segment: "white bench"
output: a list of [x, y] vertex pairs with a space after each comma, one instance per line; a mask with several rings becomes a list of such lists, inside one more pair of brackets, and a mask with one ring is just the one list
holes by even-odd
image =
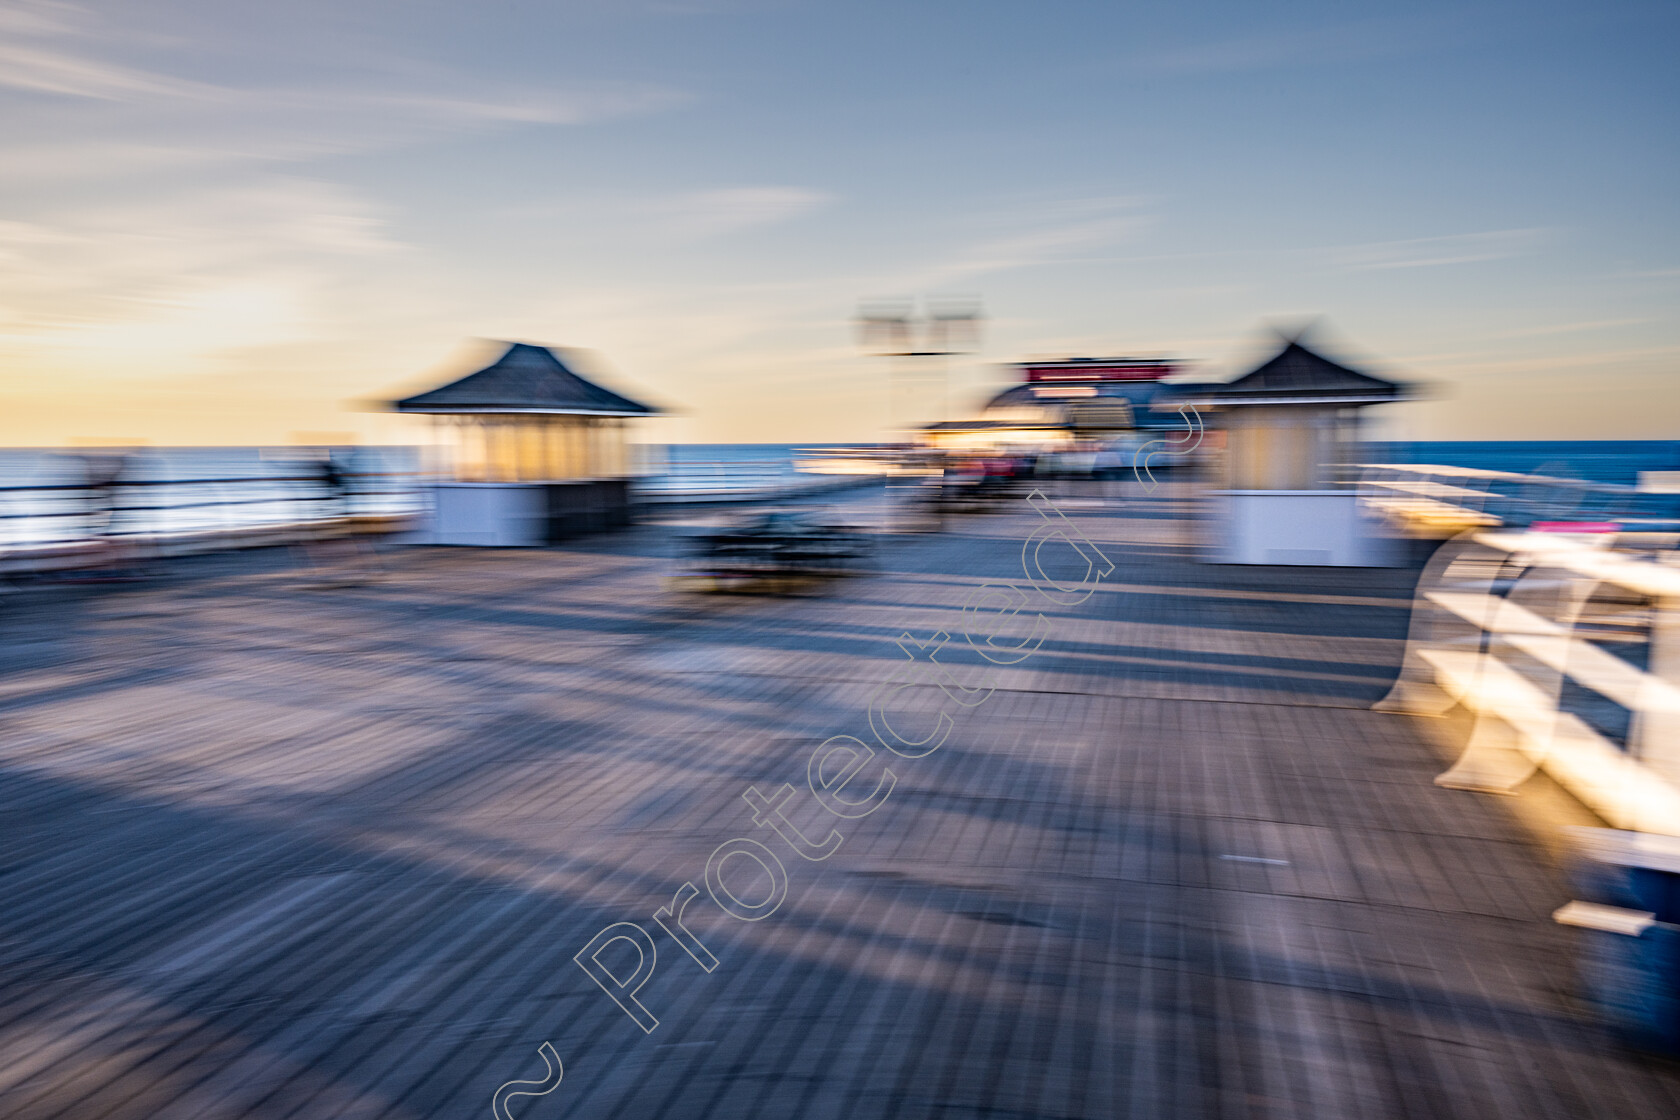
[[[1444, 786], [1510, 794], [1539, 768], [1617, 829], [1680, 836], [1680, 566], [1612, 549], [1614, 534], [1578, 535], [1471, 531], [1442, 545], [1420, 579], [1402, 674], [1377, 709], [1431, 716], [1461, 705], [1476, 717], [1470, 738], [1458, 762], [1435, 780]], [[1602, 605], [1623, 608], [1621, 619], [1649, 632], [1649, 668], [1644, 672], [1581, 635], [1583, 616]], [[1629, 709], [1632, 721], [1625, 750], [1561, 705], [1565, 679]]]

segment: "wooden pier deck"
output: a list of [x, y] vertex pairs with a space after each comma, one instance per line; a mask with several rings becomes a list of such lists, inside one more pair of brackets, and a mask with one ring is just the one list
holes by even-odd
[[[1570, 891], [1500, 802], [1430, 784], [1442, 765], [1405, 717], [1369, 712], [1398, 667], [1410, 598], [1407, 572], [1213, 568], [1189, 561], [1182, 520], [1070, 504], [1069, 515], [1120, 564], [1101, 592], [1059, 613], [1042, 652], [985, 679], [998, 690], [926, 758], [891, 762], [899, 784], [878, 813], [838, 825], [845, 842], [827, 861], [803, 861], [752, 821], [742, 790], [803, 784], [810, 749], [834, 734], [868, 735], [867, 697], [903, 663], [899, 634], [961, 633], [958, 607], [975, 585], [1017, 574], [1030, 512], [963, 518], [942, 535], [886, 537], [877, 573], [811, 598], [695, 597], [666, 590], [666, 536], [654, 526], [556, 551], [415, 550], [366, 585], [326, 586], [280, 554], [198, 559], [154, 584], [12, 595], [0, 608], [0, 1112], [8, 1118], [487, 1117], [498, 1085], [544, 1075], [538, 1044], [551, 1041], [566, 1071], [552, 1095], [513, 1099], [514, 1117], [649, 1120], [1264, 1118], [1653, 1118], [1680, 1116], [1680, 1070], [1616, 1048], [1571, 996], [1574, 933], [1547, 920]], [[706, 974], [651, 919], [722, 841], [739, 835], [779, 846], [791, 885], [780, 911], [753, 924], [723, 916], [701, 893], [688, 924], [722, 963]], [[661, 1025], [646, 1035], [573, 964], [571, 956], [612, 921], [637, 921], [657, 939], [658, 969], [639, 996]]]

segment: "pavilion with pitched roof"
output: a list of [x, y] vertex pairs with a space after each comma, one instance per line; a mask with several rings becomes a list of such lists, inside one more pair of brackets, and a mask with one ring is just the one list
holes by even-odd
[[1298, 491], [1319, 489], [1333, 482], [1335, 473], [1348, 463], [1346, 456], [1357, 438], [1359, 409], [1404, 398], [1408, 387], [1350, 369], [1307, 348], [1297, 339], [1290, 339], [1276, 355], [1237, 379], [1224, 383], [1192, 383], [1175, 386], [1177, 396], [1199, 407], [1222, 413], [1219, 426], [1226, 431], [1227, 485], [1229, 489]]
[[1172, 388], [1177, 401], [1211, 413], [1206, 422], [1224, 431], [1224, 488], [1209, 492], [1221, 508], [1222, 536], [1214, 544], [1214, 558], [1226, 563], [1370, 566], [1388, 563], [1393, 551], [1362, 506], [1348, 473], [1357, 460], [1360, 410], [1412, 396], [1411, 386], [1378, 378], [1336, 363], [1290, 337], [1274, 356], [1232, 382], [1180, 383]]
[[493, 364], [437, 388], [394, 402], [398, 412], [432, 415], [449, 422], [456, 434], [456, 477], [462, 481], [513, 482], [625, 477], [628, 473], [624, 446], [625, 420], [654, 415], [660, 411], [591, 382], [572, 370], [550, 348], [513, 342]]
[[434, 543], [499, 545], [544, 543], [628, 521], [630, 468], [626, 442], [626, 422], [661, 411], [594, 383], [574, 371], [549, 347], [510, 342], [496, 362], [436, 388], [392, 403], [398, 412], [434, 416], [452, 435], [454, 481], [437, 485], [434, 515]]

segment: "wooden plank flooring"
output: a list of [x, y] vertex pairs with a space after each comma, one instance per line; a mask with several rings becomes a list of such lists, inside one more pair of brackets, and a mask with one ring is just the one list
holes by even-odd
[[[1051, 638], [1021, 665], [989, 668], [962, 648], [960, 606], [980, 583], [1018, 577], [1022, 541], [1040, 521], [1026, 510], [960, 519], [943, 535], [884, 537], [877, 572], [814, 597], [690, 596], [666, 589], [672, 530], [655, 526], [557, 551], [414, 550], [363, 586], [327, 587], [285, 553], [201, 558], [148, 585], [18, 593], [0, 602], [0, 1114], [9, 1118], [486, 1117], [499, 1084], [543, 1075], [537, 1045], [550, 1041], [566, 1063], [559, 1090], [512, 1102], [518, 1119], [975, 1118], [1652, 1118], [1680, 1116], [1680, 1071], [1615, 1048], [1572, 997], [1573, 934], [1547, 920], [1569, 889], [1496, 801], [1430, 784], [1441, 765], [1404, 717], [1367, 711], [1397, 670], [1410, 600], [1409, 573], [1197, 566], [1166, 501], [1116, 510], [1070, 501], [1067, 512], [1120, 566], [1083, 605], [1051, 611]], [[813, 863], [753, 823], [743, 790], [803, 786], [807, 756], [830, 735], [869, 736], [865, 705], [906, 659], [895, 638], [958, 635], [939, 655], [965, 682], [996, 687], [932, 755], [890, 763], [898, 783], [878, 813], [844, 822], [797, 798], [790, 815], [813, 837], [841, 831], [839, 852]], [[722, 963], [706, 974], [651, 919], [734, 836], [759, 838], [781, 855], [791, 887], [781, 909], [760, 923], [727, 918], [701, 891], [687, 923]], [[637, 921], [657, 940], [658, 967], [640, 997], [661, 1023], [645, 1035], [571, 961], [575, 952], [612, 921]], [[859, 519], [882, 516], [867, 497], [846, 504]]]

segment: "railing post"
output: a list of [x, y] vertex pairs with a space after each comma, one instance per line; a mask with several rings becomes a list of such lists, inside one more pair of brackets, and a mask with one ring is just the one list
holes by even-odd
[[[1434, 780], [1438, 786], [1488, 793], [1511, 794], [1544, 764], [1558, 730], [1565, 670], [1543, 662], [1522, 676], [1544, 697], [1546, 710], [1534, 712], [1532, 724], [1517, 725], [1483, 705], [1476, 706], [1471, 734], [1457, 762]], [[1598, 580], [1564, 577], [1541, 560], [1525, 567], [1506, 599], [1491, 597], [1494, 608], [1485, 626], [1487, 641], [1479, 663], [1498, 667], [1501, 653], [1515, 648], [1509, 638], [1519, 636], [1552, 644], [1557, 665], [1565, 665], [1578, 618], [1598, 585]], [[1523, 629], [1516, 618], [1540, 620]], [[1514, 610], [1501, 610], [1507, 602]]]
[[1647, 687], [1644, 691], [1656, 694], [1635, 713], [1629, 738], [1631, 751], [1647, 766], [1680, 789], [1680, 710], [1674, 702], [1675, 690], [1680, 690], [1680, 598], [1659, 595], [1653, 603], [1649, 635], [1648, 673], [1654, 682], [1670, 687], [1666, 689]]
[[[1428, 597], [1429, 593], [1449, 589], [1474, 592], [1483, 594], [1490, 618], [1499, 601], [1492, 593], [1493, 579], [1452, 579], [1453, 566], [1463, 563], [1477, 563], [1473, 553], [1481, 547], [1474, 540], [1475, 530], [1469, 530], [1439, 545], [1419, 577], [1401, 670], [1389, 693], [1373, 705], [1373, 710], [1427, 716], [1442, 716], [1457, 702], [1437, 684], [1435, 670], [1421, 655], [1428, 649], [1449, 643], [1442, 633], [1449, 627], [1460, 628], [1452, 620], [1456, 617], [1436, 606]], [[1483, 563], [1499, 563], [1490, 559]]]

